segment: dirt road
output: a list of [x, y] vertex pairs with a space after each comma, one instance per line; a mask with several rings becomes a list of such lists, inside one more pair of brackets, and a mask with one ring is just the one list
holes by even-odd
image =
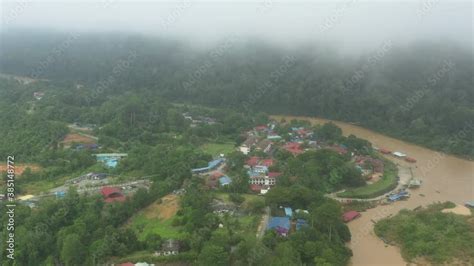
[[262, 219], [257, 230], [257, 235], [256, 235], [258, 239], [261, 239], [263, 236], [265, 232], [270, 216], [270, 208], [266, 206], [264, 216], [263, 214]]

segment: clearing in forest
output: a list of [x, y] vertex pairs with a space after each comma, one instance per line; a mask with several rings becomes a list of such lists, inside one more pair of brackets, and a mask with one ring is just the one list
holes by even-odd
[[[42, 168], [38, 165], [34, 164], [16, 164], [15, 167], [15, 173], [16, 175], [20, 175], [27, 169], [25, 168], [30, 168], [32, 172], [38, 171]], [[0, 165], [0, 173], [8, 171], [7, 170], [7, 165]]]
[[88, 136], [76, 133], [70, 133], [66, 135], [62, 142], [63, 144], [68, 145], [72, 144], [72, 143], [91, 144], [93, 144], [97, 142], [98, 141], [90, 136]]
[[180, 207], [179, 196], [174, 194], [170, 194], [153, 203], [132, 217], [127, 224], [127, 226], [133, 229], [137, 234], [139, 239], [144, 240], [148, 234], [157, 234], [164, 238], [181, 238], [181, 233], [178, 226], [172, 226], [173, 219]]
[[148, 218], [152, 219], [155, 218], [162, 219], [166, 220], [171, 218], [174, 217], [179, 209], [179, 200], [178, 195], [172, 194], [170, 194], [160, 199], [162, 200], [160, 201], [155, 202], [146, 208], [144, 210], [144, 215]]
[[204, 152], [213, 156], [216, 156], [222, 154], [227, 155], [234, 151], [235, 150], [234, 143], [230, 142], [225, 142], [227, 143], [207, 143], [202, 145], [201, 148]]

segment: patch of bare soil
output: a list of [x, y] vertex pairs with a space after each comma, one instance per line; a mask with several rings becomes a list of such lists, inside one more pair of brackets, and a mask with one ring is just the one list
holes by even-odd
[[471, 210], [465, 206], [461, 205], [457, 205], [455, 208], [445, 209], [441, 211], [444, 213], [452, 213], [465, 216], [470, 216], [471, 214]]
[[144, 213], [147, 218], [157, 218], [165, 220], [169, 219], [176, 215], [176, 214], [179, 209], [179, 196], [174, 194], [170, 194], [160, 199], [162, 200], [160, 201], [162, 202], [158, 201], [156, 202], [144, 209]]
[[[33, 172], [38, 171], [42, 168], [38, 165], [32, 164], [18, 164], [16, 165], [15, 166], [15, 173], [16, 175], [20, 175], [27, 169], [25, 168], [30, 168]], [[7, 171], [7, 165], [0, 165], [0, 173], [3, 172]]]
[[91, 144], [96, 143], [96, 140], [92, 138], [75, 133], [71, 133], [67, 135], [66, 136], [62, 142], [63, 143], [66, 145], [73, 143]]

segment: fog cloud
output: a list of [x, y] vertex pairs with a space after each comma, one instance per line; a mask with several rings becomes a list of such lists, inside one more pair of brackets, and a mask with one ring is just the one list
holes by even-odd
[[436, 41], [449, 40], [472, 47], [472, 3], [468, 1], [426, 0], [412, 1], [365, 1], [355, 0], [333, 1], [276, 1], [272, 0], [254, 1], [228, 1], [210, 2], [194, 0], [160, 1], [116, 1], [112, 0], [94, 1], [59, 1], [49, 2], [29, 0], [7, 0], [2, 2], [2, 29], [11, 31], [20, 28], [53, 29], [67, 31], [86, 31], [90, 32], [115, 31], [184, 38], [196, 44], [206, 45], [230, 35], [262, 39], [279, 44], [286, 45], [314, 42], [322, 42], [346, 49], [373, 48], [389, 40], [395, 43], [422, 40], [432, 40]]

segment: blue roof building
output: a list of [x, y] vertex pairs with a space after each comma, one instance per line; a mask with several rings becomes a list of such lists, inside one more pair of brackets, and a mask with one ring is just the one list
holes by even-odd
[[268, 173], [269, 170], [267, 166], [263, 165], [256, 165], [253, 169], [253, 171], [257, 173], [261, 173], [263, 174]]
[[289, 207], [285, 207], [284, 210], [285, 212], [285, 216], [290, 217], [292, 217], [292, 209]]
[[64, 198], [66, 193], [65, 191], [57, 191], [54, 193], [57, 198]]
[[292, 131], [296, 131], [304, 129], [304, 127], [292, 127], [291, 129]]
[[210, 162], [209, 162], [208, 166], [211, 170], [212, 169], [220, 165], [224, 160], [221, 158], [214, 160]]
[[296, 224], [296, 230], [300, 230], [303, 227], [308, 226], [308, 224], [306, 220], [302, 219], [297, 219]]
[[251, 170], [250, 170], [247, 172], [250, 178], [255, 177], [257, 177], [261, 175], [260, 173], [255, 172]]
[[405, 198], [409, 197], [409, 193], [405, 191], [402, 191], [396, 194], [391, 195], [388, 197], [389, 201], [397, 201], [402, 199]]
[[286, 236], [287, 236], [288, 233], [290, 229], [290, 219], [287, 217], [271, 217], [271, 218], [268, 223], [267, 228], [267, 230], [276, 230], [276, 231], [279, 235]]
[[226, 186], [232, 183], [232, 180], [227, 176], [223, 176], [219, 178], [219, 182], [221, 186]]
[[116, 159], [109, 159], [104, 162], [107, 167], [112, 168], [116, 168], [118, 164], [118, 160]]
[[123, 153], [105, 153], [103, 154], [95, 154], [97, 161], [100, 162], [104, 163], [107, 167], [111, 168], [115, 168], [118, 164], [118, 162], [121, 158], [129, 156], [127, 154]]
[[209, 166], [200, 168], [192, 169], [193, 174], [194, 173], [201, 173], [206, 172], [212, 170], [218, 166], [222, 163], [224, 162], [224, 160], [223, 158], [219, 158], [219, 159], [214, 160], [208, 163], [208, 165]]

